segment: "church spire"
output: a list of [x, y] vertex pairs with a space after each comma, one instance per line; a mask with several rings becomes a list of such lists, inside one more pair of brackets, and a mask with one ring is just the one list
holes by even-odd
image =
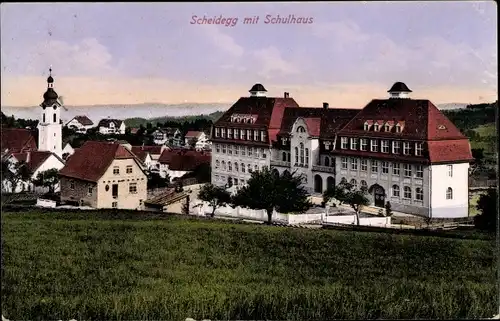
[[47, 79], [47, 91], [43, 94], [44, 102], [47, 105], [51, 105], [53, 101], [58, 99], [58, 95], [57, 94], [54, 90], [53, 87], [54, 83], [54, 79], [52, 76], [52, 69], [50, 66], [49, 71], [49, 76]]

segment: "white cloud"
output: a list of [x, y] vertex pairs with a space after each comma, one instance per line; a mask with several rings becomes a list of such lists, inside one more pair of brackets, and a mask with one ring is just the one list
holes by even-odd
[[244, 48], [236, 43], [236, 41], [230, 36], [222, 32], [218, 26], [214, 25], [205, 25], [200, 28], [207, 34], [209, 38], [213, 43], [216, 46], [221, 50], [232, 56], [237, 57], [241, 57], [244, 53]]
[[271, 78], [275, 72], [281, 75], [286, 75], [297, 74], [299, 71], [298, 67], [294, 64], [287, 61], [282, 57], [280, 52], [274, 45], [269, 47], [257, 50], [253, 53], [254, 57], [258, 60], [259, 64], [258, 64], [261, 68], [258, 75], [267, 79]]

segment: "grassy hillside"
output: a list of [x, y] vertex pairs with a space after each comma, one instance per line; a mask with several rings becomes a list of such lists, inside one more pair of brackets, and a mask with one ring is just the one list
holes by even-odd
[[131, 127], [140, 127], [141, 124], [145, 127], [148, 122], [154, 125], [157, 123], [164, 123], [169, 121], [181, 123], [186, 122], [192, 122], [198, 119], [205, 119], [210, 120], [214, 123], [224, 112], [218, 111], [207, 115], [202, 114], [202, 115], [185, 116], [179, 117], [162, 117], [149, 119], [141, 118], [130, 118], [125, 120], [126, 126]]
[[83, 212], [36, 212], [2, 213], [2, 314], [9, 319], [67, 319], [182, 320], [188, 317], [199, 319], [341, 319], [490, 318], [496, 311], [494, 240], [465, 240], [431, 237], [340, 231], [296, 229], [237, 224], [215, 220], [197, 220], [170, 216], [119, 212]]
[[495, 123], [489, 123], [487, 124], [481, 125], [473, 129], [477, 135], [473, 135], [473, 137], [470, 137], [471, 145], [472, 148], [483, 149], [486, 154], [495, 154], [497, 150], [497, 131]]

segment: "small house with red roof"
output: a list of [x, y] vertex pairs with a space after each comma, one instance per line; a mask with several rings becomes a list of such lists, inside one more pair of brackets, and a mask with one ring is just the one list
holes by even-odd
[[164, 150], [169, 149], [164, 145], [159, 145], [147, 146], [141, 145], [143, 146], [132, 146], [131, 151], [142, 161], [145, 166], [145, 168], [151, 171], [155, 172], [159, 172], [160, 166], [158, 161], [161, 155]]
[[372, 207], [382, 210], [389, 201], [393, 210], [433, 218], [468, 217], [468, 170], [472, 157], [469, 141], [437, 107], [428, 100], [410, 98], [411, 91], [403, 82], [397, 82], [388, 91], [388, 99], [374, 99], [361, 109], [331, 107], [325, 102], [322, 107], [301, 107], [286, 91], [283, 97], [267, 97], [265, 87], [258, 83], [250, 89], [250, 97], [242, 97], [214, 123], [211, 134], [212, 147], [212, 183], [221, 186], [243, 186], [248, 180], [252, 172], [269, 166], [278, 172], [296, 172], [303, 175], [304, 186], [311, 194], [320, 196], [327, 188], [345, 182], [367, 191]]
[[208, 137], [204, 132], [200, 131], [189, 131], [185, 134], [184, 138], [186, 146], [193, 147], [198, 150], [204, 149], [209, 146], [209, 142]]
[[182, 141], [182, 136], [180, 131], [178, 128], [166, 127], [164, 128], [158, 128], [154, 131], [152, 135], [153, 137], [153, 142], [158, 145], [163, 145], [180, 146]]
[[77, 116], [76, 116], [68, 122], [66, 123], [66, 127], [71, 128], [75, 130], [80, 133], [86, 133], [88, 129], [92, 128], [94, 125], [93, 121], [90, 119], [85, 115], [79, 115]]
[[[33, 181], [37, 178], [38, 174], [51, 169], [55, 169], [60, 170], [64, 165], [64, 161], [54, 153], [47, 151], [26, 150], [24, 151], [11, 153], [6, 158], [10, 165], [10, 170], [14, 171], [16, 167], [15, 164], [22, 162], [28, 169], [31, 176], [29, 181], [20, 181], [14, 189], [10, 181], [2, 181], [2, 191], [12, 193], [12, 192], [17, 193], [25, 191], [41, 193], [47, 192], [48, 188], [34, 186]], [[59, 190], [59, 186], [56, 186], [55, 191]]]
[[70, 203], [97, 208], [141, 209], [147, 196], [147, 177], [142, 167], [141, 162], [133, 152], [117, 142], [109, 142], [87, 141], [68, 159], [65, 166], [60, 170], [61, 202]]
[[211, 153], [207, 151], [201, 151], [181, 149], [174, 149], [166, 148], [162, 153], [158, 161], [160, 165], [160, 176], [165, 177], [169, 176], [171, 180], [175, 178], [179, 178], [195, 170], [199, 166], [203, 164], [211, 164]]

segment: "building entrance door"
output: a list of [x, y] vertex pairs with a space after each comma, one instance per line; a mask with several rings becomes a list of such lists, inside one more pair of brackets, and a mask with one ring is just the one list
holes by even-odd
[[383, 188], [381, 187], [376, 187], [374, 190], [374, 205], [377, 207], [382, 207], [382, 209], [385, 205], [385, 192]]

